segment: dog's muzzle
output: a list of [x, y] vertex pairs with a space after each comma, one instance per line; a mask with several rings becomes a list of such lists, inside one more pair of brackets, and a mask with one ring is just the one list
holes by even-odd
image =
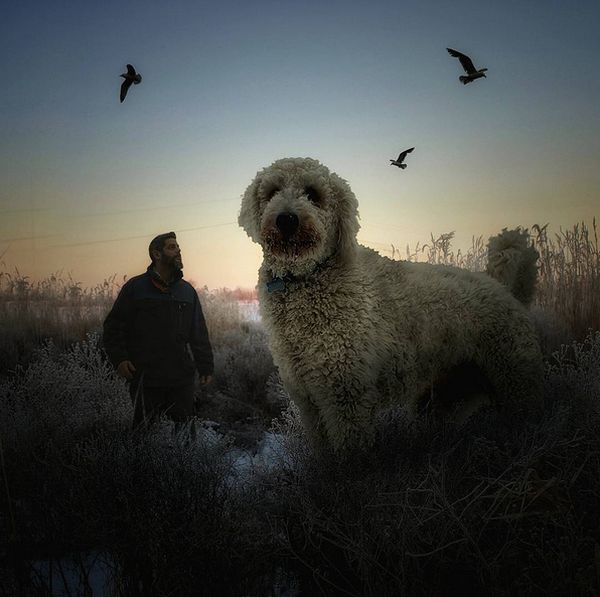
[[296, 214], [285, 212], [278, 215], [276, 219], [276, 225], [282, 236], [286, 240], [290, 238], [297, 230], [299, 226], [299, 220]]

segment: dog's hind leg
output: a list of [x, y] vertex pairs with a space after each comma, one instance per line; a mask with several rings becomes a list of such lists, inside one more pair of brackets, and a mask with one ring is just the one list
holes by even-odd
[[477, 362], [488, 378], [494, 390], [492, 399], [494, 404], [500, 411], [508, 414], [529, 413], [540, 413], [543, 405], [542, 395], [543, 373], [543, 362], [541, 352], [536, 340], [532, 335], [523, 334], [510, 337], [496, 338], [489, 338], [490, 342], [482, 342], [487, 346], [485, 351], [480, 351], [480, 357]]

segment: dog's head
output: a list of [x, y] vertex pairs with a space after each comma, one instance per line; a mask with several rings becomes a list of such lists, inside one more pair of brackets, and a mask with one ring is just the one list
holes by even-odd
[[251, 238], [262, 246], [266, 263], [275, 276], [309, 274], [318, 264], [335, 254], [345, 260], [352, 260], [356, 251], [356, 235], [359, 230], [357, 200], [346, 181], [330, 171], [316, 160], [309, 158], [283, 158], [259, 172], [244, 193], [238, 222]]

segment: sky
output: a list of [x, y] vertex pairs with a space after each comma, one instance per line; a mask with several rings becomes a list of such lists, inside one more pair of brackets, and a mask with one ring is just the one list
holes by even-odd
[[[281, 157], [304, 156], [314, 157], [348, 181], [358, 199], [361, 225], [358, 241], [390, 257], [392, 245], [401, 249], [454, 230], [454, 248], [468, 249], [474, 236], [487, 238], [505, 228], [548, 224], [552, 232], [600, 216], [600, 2], [596, 0], [552, 1], [326, 1], [119, 2], [7, 0], [0, 25], [0, 271], [18, 272], [35, 280], [60, 272], [90, 288], [111, 276], [130, 277], [144, 271], [149, 262], [147, 244], [156, 234], [175, 230], [183, 252], [185, 278], [208, 288], [255, 287], [262, 252], [237, 224], [241, 195], [259, 170]], [[487, 77], [465, 86], [457, 80], [463, 69], [445, 48], [450, 47], [470, 55], [478, 68], [488, 67]], [[132, 63], [144, 78], [120, 104], [119, 91], [126, 63]], [[389, 160], [413, 145], [404, 171], [390, 165]]]

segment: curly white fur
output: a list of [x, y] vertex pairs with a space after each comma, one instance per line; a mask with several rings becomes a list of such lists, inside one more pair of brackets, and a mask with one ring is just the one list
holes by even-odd
[[269, 336], [270, 348], [288, 393], [299, 408], [308, 434], [317, 445], [327, 444], [338, 450], [372, 440], [377, 409], [399, 403], [414, 414], [429, 397], [453, 402], [462, 398], [456, 391], [456, 379], [477, 380], [477, 392], [484, 391], [500, 411], [515, 412], [539, 408], [541, 401], [542, 360], [537, 338], [524, 306], [500, 283], [485, 273], [473, 273], [452, 267], [390, 260], [357, 243], [358, 203], [348, 184], [313, 158], [284, 158], [259, 172], [243, 196], [239, 222], [251, 238], [262, 246], [264, 259], [259, 272], [259, 297], [263, 321]]
[[488, 256], [487, 273], [501, 282], [511, 290], [512, 294], [524, 304], [529, 305], [533, 298], [537, 276], [537, 268], [536, 263], [540, 254], [531, 246], [528, 231], [518, 228], [514, 230], [508, 230], [504, 228], [500, 234], [489, 239], [488, 246]]

